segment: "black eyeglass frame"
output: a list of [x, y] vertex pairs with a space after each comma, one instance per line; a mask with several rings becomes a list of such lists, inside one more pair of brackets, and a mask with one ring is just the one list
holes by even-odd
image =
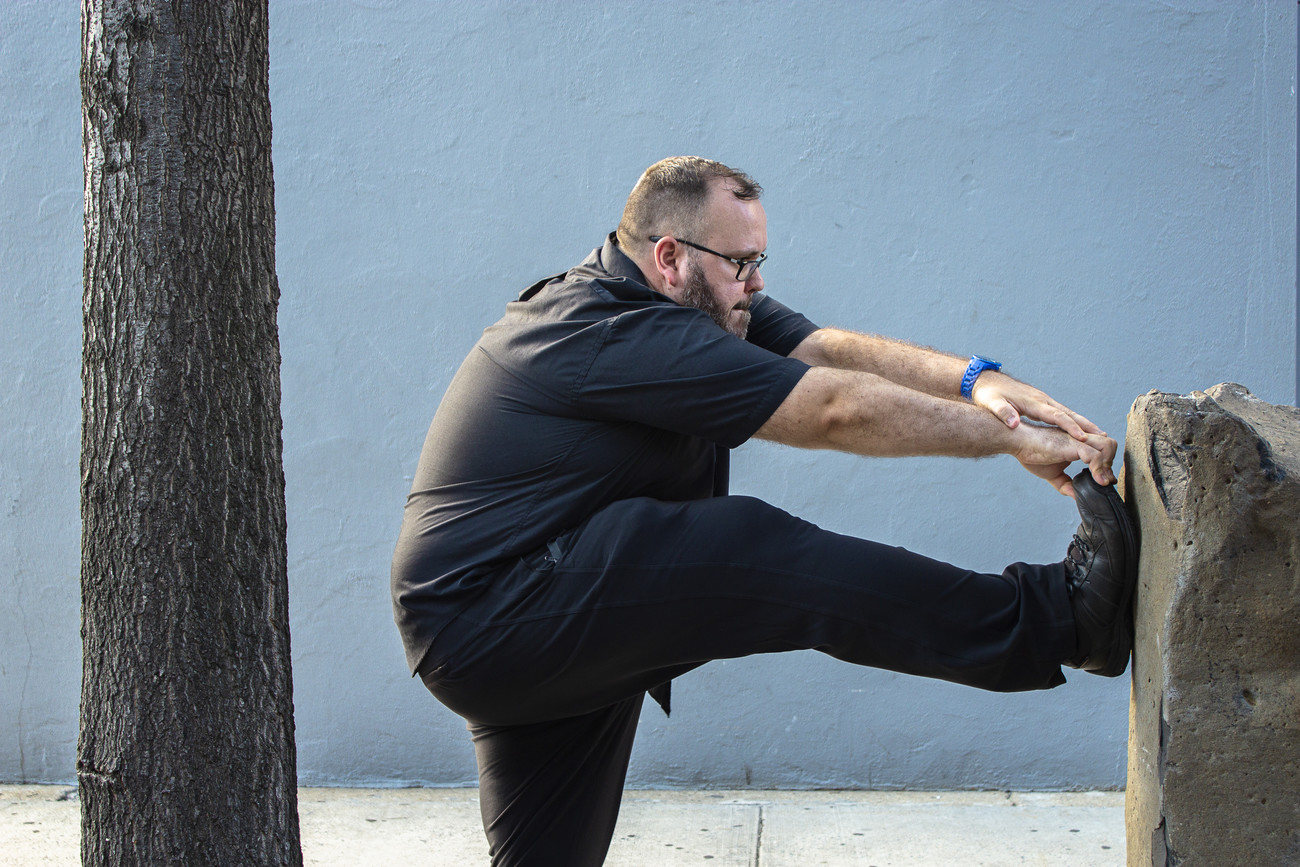
[[[737, 273], [735, 278], [739, 283], [748, 281], [768, 257], [766, 253], [761, 253], [758, 257], [751, 259], [739, 259], [731, 257], [690, 241], [673, 236], [677, 242], [726, 260], [737, 266]], [[665, 236], [651, 236], [647, 239], [655, 244]]]

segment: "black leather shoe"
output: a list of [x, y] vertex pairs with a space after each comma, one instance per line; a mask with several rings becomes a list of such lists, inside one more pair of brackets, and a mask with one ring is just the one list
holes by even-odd
[[1138, 538], [1124, 503], [1113, 486], [1102, 486], [1095, 482], [1089, 470], [1085, 469], [1072, 481], [1082, 521], [1070, 545], [1064, 562], [1068, 589], [1076, 627], [1077, 645], [1075, 654], [1066, 665], [1106, 677], [1116, 677], [1126, 670], [1133, 643], [1133, 622], [1132, 599], [1138, 573]]

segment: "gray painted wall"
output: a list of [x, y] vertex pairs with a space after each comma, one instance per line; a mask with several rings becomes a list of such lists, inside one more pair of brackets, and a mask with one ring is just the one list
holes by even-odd
[[[462, 784], [475, 778], [464, 725], [407, 678], [387, 599], [388, 560], [426, 423], [461, 356], [520, 287], [577, 261], [615, 224], [625, 195], [645, 165], [669, 153], [703, 153], [749, 170], [768, 188], [770, 292], [820, 322], [896, 335], [961, 353], [985, 352], [1121, 436], [1131, 400], [1149, 388], [1180, 392], [1235, 379], [1273, 403], [1296, 400], [1296, 6], [1294, 2], [769, 2], [551, 3], [271, 0], [272, 72], [295, 690], [301, 779], [309, 784]], [[77, 3], [0, 3], [0, 492], [0, 781], [66, 781], [74, 778], [79, 668], [78, 502], [81, 204]], [[630, 775], [634, 785], [1091, 788], [1123, 785], [1128, 683], [1078, 676], [1051, 693], [1004, 696], [848, 666], [810, 652], [714, 663], [678, 681], [673, 719], [647, 708]], [[824, 525], [993, 571], [1011, 560], [1058, 560], [1077, 520], [1072, 505], [1010, 461], [868, 460], [749, 444], [735, 455], [735, 486]]]

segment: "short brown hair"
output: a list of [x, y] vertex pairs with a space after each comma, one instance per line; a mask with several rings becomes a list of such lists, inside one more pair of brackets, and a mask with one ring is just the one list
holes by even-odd
[[745, 173], [716, 161], [694, 156], [677, 156], [659, 161], [645, 171], [629, 196], [617, 232], [618, 244], [626, 250], [640, 249], [652, 235], [671, 235], [692, 240], [702, 236], [702, 214], [711, 183], [716, 180], [728, 180], [731, 193], [741, 200], [757, 200], [762, 194], [762, 187]]

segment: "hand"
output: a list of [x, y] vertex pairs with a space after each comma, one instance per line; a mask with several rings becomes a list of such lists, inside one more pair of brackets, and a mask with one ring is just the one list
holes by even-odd
[[1057, 428], [1034, 425], [1018, 426], [1022, 441], [1019, 448], [1013, 454], [1026, 470], [1046, 480], [1063, 495], [1075, 497], [1073, 485], [1065, 470], [1075, 459], [1087, 463], [1095, 480], [1101, 485], [1114, 484], [1116, 479], [1111, 466], [1117, 451], [1117, 442], [1104, 434], [1086, 434], [1083, 440], [1076, 440]]
[[1018, 427], [1022, 417], [1056, 426], [1080, 442], [1086, 442], [1089, 435], [1106, 435], [1097, 425], [1056, 401], [1040, 390], [999, 372], [985, 371], [978, 378], [972, 392], [972, 402], [997, 416], [1010, 429]]

